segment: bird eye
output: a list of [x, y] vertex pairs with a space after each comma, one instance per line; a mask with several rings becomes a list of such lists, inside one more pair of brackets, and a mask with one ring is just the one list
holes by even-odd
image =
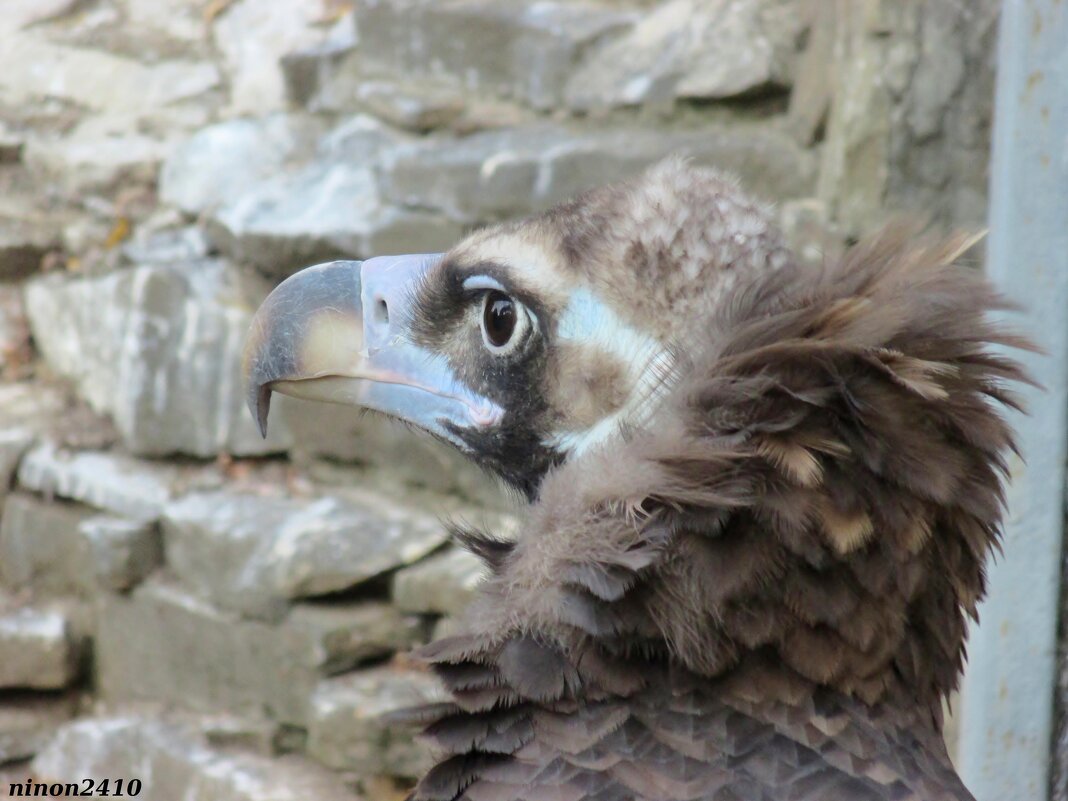
[[498, 353], [509, 352], [519, 342], [528, 323], [525, 311], [521, 305], [500, 291], [492, 290], [485, 294], [483, 303], [482, 324], [483, 339], [490, 350]]

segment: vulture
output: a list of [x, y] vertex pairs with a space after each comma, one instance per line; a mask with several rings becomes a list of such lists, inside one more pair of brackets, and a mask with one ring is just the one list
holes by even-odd
[[587, 192], [536, 216], [475, 231], [446, 253], [379, 257], [309, 266], [278, 285], [254, 317], [244, 356], [250, 408], [264, 431], [273, 391], [376, 410], [443, 440], [517, 490], [525, 501], [517, 537], [457, 526], [454, 536], [487, 564], [486, 578], [457, 631], [418, 652], [445, 684], [450, 700], [410, 711], [437, 757], [410, 797], [415, 801], [893, 801], [972, 798], [953, 768], [943, 741], [943, 704], [961, 674], [967, 625], [984, 593], [984, 564], [997, 543], [1013, 435], [1001, 412], [1018, 405], [1012, 385], [1027, 378], [1008, 350], [1029, 345], [990, 318], [1006, 305], [976, 270], [960, 264], [975, 236], [933, 236], [909, 224], [892, 224], [833, 260], [807, 265], [790, 250], [767, 209], [720, 172], [670, 158], [631, 180]]

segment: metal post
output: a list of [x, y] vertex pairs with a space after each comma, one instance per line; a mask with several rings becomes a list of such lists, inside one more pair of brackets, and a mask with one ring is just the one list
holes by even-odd
[[1042, 801], [1048, 794], [1064, 499], [1066, 444], [1068, 440], [1068, 0], [1005, 0], [1001, 19], [990, 202], [989, 275], [1002, 291], [1025, 308], [1025, 314], [1011, 316], [1007, 321], [1031, 335], [1048, 353], [1023, 358], [1045, 389], [1023, 392], [1031, 415], [1013, 416], [1025, 462], [1014, 463], [1003, 555], [990, 572], [990, 595], [981, 610], [981, 625], [971, 633], [969, 662], [962, 694], [958, 759], [963, 778], [979, 801]]

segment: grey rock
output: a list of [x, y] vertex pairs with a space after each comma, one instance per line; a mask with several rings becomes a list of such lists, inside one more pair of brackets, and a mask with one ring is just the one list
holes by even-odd
[[64, 411], [67, 404], [66, 396], [55, 386], [36, 381], [34, 382], [0, 382], [0, 419], [5, 430], [21, 429], [35, 437], [49, 431], [53, 425], [56, 417]]
[[381, 719], [384, 714], [401, 709], [446, 700], [446, 695], [436, 677], [424, 672], [385, 667], [326, 680], [321, 683], [313, 695], [311, 718], [308, 725], [307, 754], [330, 768], [357, 771], [361, 773], [417, 778], [432, 764], [427, 747], [415, 739], [410, 728], [394, 726]]
[[473, 94], [455, 83], [439, 77], [413, 76], [385, 71], [365, 63], [362, 48], [352, 45], [334, 45], [291, 54], [283, 61], [290, 103], [313, 112], [339, 114], [368, 113], [397, 128], [421, 133], [444, 127], [463, 134], [491, 128], [512, 127], [536, 118], [536, 113], [513, 102], [482, 94]]
[[126, 596], [101, 596], [96, 635], [96, 672], [101, 695], [113, 703], [158, 701], [199, 713], [225, 713], [301, 726], [307, 723], [309, 698], [318, 682], [325, 675], [411, 645], [425, 635], [421, 623], [379, 603], [337, 604], [325, 609], [317, 605], [297, 605], [290, 616], [276, 625], [243, 619], [200, 600], [177, 585], [152, 576]]
[[546, 152], [565, 147], [575, 134], [549, 125], [515, 131], [488, 132], [461, 139], [434, 138], [396, 150], [384, 159], [381, 168], [382, 187], [387, 198], [396, 203], [441, 209], [452, 218], [466, 223], [520, 215], [533, 206], [550, 206], [552, 201], [536, 198], [539, 171]]
[[190, 0], [125, 0], [124, 7], [126, 24], [137, 33], [147, 33], [172, 42], [175, 50], [199, 50], [196, 46], [206, 38], [201, 6]]
[[381, 167], [384, 193], [394, 202], [443, 209], [451, 218], [468, 223], [509, 217], [544, 209], [585, 189], [634, 175], [653, 163], [671, 154], [690, 155], [697, 164], [709, 164], [739, 176], [750, 191], [761, 197], [783, 199], [811, 193], [816, 170], [811, 154], [802, 150], [789, 136], [768, 125], [736, 125], [719, 126], [696, 131], [613, 130], [582, 132], [542, 125], [511, 131], [486, 132], [461, 139], [435, 138], [388, 153]]
[[144, 230], [140, 226], [135, 232], [132, 238], [122, 246], [122, 255], [127, 262], [136, 265], [140, 265], [196, 262], [209, 256], [210, 246], [201, 228], [194, 226], [182, 226], [157, 230]]
[[131, 715], [81, 719], [63, 726], [32, 763], [32, 773], [44, 782], [80, 782], [86, 777], [112, 777], [139, 778], [142, 782], [140, 796], [155, 801], [306, 801], [311, 798], [323, 801], [353, 801], [358, 798], [334, 775], [297, 757], [274, 758], [213, 748], [193, 723], [157, 717]]
[[[40, 31], [24, 31], [7, 38], [0, 52], [0, 93], [11, 106], [39, 104], [46, 99], [57, 99], [87, 107], [93, 111], [142, 113], [201, 97], [220, 86], [220, 76], [216, 67], [206, 60], [170, 59], [152, 64], [97, 48], [66, 46], [52, 42]], [[40, 69], [40, 64], [48, 64], [48, 69]]]
[[162, 562], [162, 542], [159, 530], [154, 522], [98, 515], [82, 520], [78, 525], [78, 536], [79, 553], [83, 558], [82, 571], [90, 573], [97, 584], [107, 589], [118, 591], [126, 590], [140, 582]]
[[312, 151], [316, 141], [326, 130], [322, 123], [305, 116], [275, 114], [259, 119], [237, 119], [211, 126], [198, 132], [172, 155], [163, 166], [160, 175], [160, 197], [163, 202], [174, 205], [191, 215], [200, 215], [236, 201], [249, 187], [266, 181], [285, 168], [287, 163]]
[[55, 19], [70, 13], [77, 4], [77, 0], [10, 0], [5, 6], [4, 25], [9, 30], [15, 30]]
[[431, 614], [454, 615], [462, 611], [472, 599], [485, 571], [483, 563], [470, 552], [460, 549], [451, 549], [443, 553], [434, 555], [413, 566], [398, 571], [393, 578], [392, 597], [398, 608], [404, 611]]
[[490, 0], [377, 0], [356, 6], [356, 21], [360, 36], [361, 58], [396, 72], [448, 80], [475, 93], [491, 93], [512, 98], [545, 111], [560, 102], [566, 84], [589, 45], [630, 25], [634, 15], [599, 4], [584, 2], [501, 3]]
[[23, 278], [37, 271], [42, 258], [48, 251], [57, 247], [60, 240], [59, 231], [46, 222], [29, 219], [4, 216], [0, 215], [0, 280], [10, 280]]
[[0, 429], [0, 515], [2, 513], [5, 502], [21, 457], [32, 444], [34, 439], [33, 435], [29, 430], [21, 428], [13, 428], [11, 429]]
[[790, 96], [787, 118], [788, 126], [803, 146], [813, 145], [826, 121], [834, 90], [833, 53], [836, 25], [833, 4], [810, 0], [805, 11], [809, 28], [807, 45], [797, 60], [794, 75], [794, 84]]
[[367, 257], [380, 253], [435, 251], [444, 249], [460, 237], [460, 228], [439, 215], [386, 205], [381, 202], [374, 174], [370, 169], [340, 161], [313, 164], [297, 175], [279, 178], [255, 189], [228, 208], [222, 209], [209, 220], [212, 239], [223, 250], [238, 260], [252, 263], [273, 274], [285, 275], [310, 264], [343, 257]]
[[362, 256], [401, 251], [433, 251], [445, 248], [459, 237], [460, 228], [440, 215], [393, 206], [383, 201], [371, 166], [388, 150], [402, 141], [372, 118], [354, 117], [331, 131], [292, 117], [271, 117], [264, 121], [229, 121], [202, 131], [176, 152], [161, 173], [161, 195], [187, 212], [206, 215], [212, 242], [224, 251], [279, 277], [314, 262], [345, 256]]
[[464, 97], [456, 89], [430, 84], [399, 85], [393, 82], [361, 80], [355, 88], [351, 102], [355, 107], [363, 109], [395, 127], [418, 132], [447, 127], [458, 119], [465, 109]]
[[[890, 144], [893, 99], [887, 81], [881, 79], [891, 49], [908, 45], [906, 36], [889, 36], [877, 20], [877, 2], [866, 14], [855, 10], [835, 19], [834, 45], [829, 54], [841, 53], [841, 61], [832, 61], [831, 69], [837, 74], [833, 101], [827, 118], [825, 142], [822, 153], [818, 195], [826, 204], [833, 218], [840, 222], [847, 234], [857, 236], [869, 228], [874, 220], [884, 215], [890, 168]], [[838, 73], [848, 56], [849, 67], [846, 72]]]
[[58, 727], [74, 715], [77, 707], [77, 697], [70, 694], [57, 697], [50, 693], [46, 695], [30, 694], [19, 694], [0, 702], [0, 765], [27, 759], [33, 756], [52, 738]]
[[20, 463], [18, 478], [21, 486], [43, 494], [78, 501], [99, 509], [136, 520], [154, 519], [159, 516], [172, 494], [172, 487], [178, 476], [175, 466], [141, 460], [121, 453], [85, 451], [69, 451], [58, 448], [51, 442], [44, 442], [27, 452]]
[[396, 607], [383, 602], [370, 601], [356, 604], [297, 603], [291, 610], [284, 623], [284, 629], [307, 639], [313, 656], [311, 663], [321, 674], [330, 675], [346, 671], [368, 660], [407, 650], [425, 639], [428, 632], [426, 626], [420, 618], [405, 614]]
[[194, 591], [222, 606], [254, 617], [278, 618], [292, 599], [343, 591], [424, 556], [441, 545], [447, 536], [443, 526], [431, 515], [381, 495], [364, 494], [358, 501], [334, 497], [300, 500], [223, 491], [191, 494], [167, 506], [163, 520], [167, 564]]
[[268, 756], [274, 756], [283, 752], [278, 746], [280, 740], [285, 738], [284, 732], [292, 728], [277, 724], [266, 719], [252, 718], [227, 713], [182, 715], [178, 710], [172, 710], [172, 717], [187, 717], [204, 736], [210, 746], [234, 750], [238, 749]]
[[454, 448], [381, 416], [363, 415], [350, 407], [317, 403], [281, 396], [276, 398], [272, 412], [292, 434], [291, 458], [317, 480], [327, 484], [346, 486], [361, 485], [376, 479], [386, 485], [415, 485], [443, 493], [454, 494], [498, 508], [508, 505], [501, 487]]
[[98, 693], [109, 703], [156, 701], [194, 712], [215, 713], [223, 711], [251, 718], [267, 718], [299, 724], [305, 720], [308, 694], [314, 683], [314, 672], [304, 668], [275, 628], [226, 614], [172, 585], [151, 578], [126, 596], [101, 595], [94, 651]]
[[361, 74], [355, 27], [353, 26], [347, 40], [323, 43], [314, 47], [296, 50], [286, 54], [281, 61], [282, 75], [289, 104], [315, 112], [350, 112], [354, 110], [349, 100], [358, 90]]
[[24, 493], [14, 493], [6, 499], [0, 524], [0, 582], [12, 590], [31, 590], [39, 594], [59, 595], [84, 592], [90, 586], [91, 576], [86, 565], [79, 556], [79, 525], [93, 513], [85, 507], [63, 503], [48, 503]]
[[23, 137], [12, 130], [8, 126], [5, 122], [0, 121], [0, 165], [14, 164], [21, 161], [24, 142]]
[[808, 264], [817, 265], [834, 261], [845, 252], [846, 239], [828, 218], [828, 211], [825, 204], [816, 198], [807, 198], [787, 201], [778, 207], [777, 214], [780, 226], [789, 245], [800, 260]]
[[833, 45], [823, 52], [824, 68], [832, 76], [833, 98], [827, 118], [818, 196], [826, 203], [832, 217], [850, 237], [861, 235], [884, 223], [889, 209], [920, 213], [944, 225], [980, 226], [985, 222], [994, 67], [999, 4], [994, 0], [979, 0], [964, 7], [953, 4], [905, 4], [879, 0], [857, 7], [842, 0], [820, 5], [819, 13], [831, 17]]
[[[330, 34], [320, 22], [324, 10], [321, 3], [311, 3], [306, 0], [273, 0], [266, 13], [261, 0], [238, 0], [226, 7], [213, 23], [213, 40], [229, 78], [231, 111], [241, 113], [262, 113], [284, 109], [286, 102], [285, 86], [280, 62], [287, 53], [322, 43]], [[350, 17], [346, 26], [344, 19], [339, 28], [352, 31]]]
[[282, 451], [289, 442], [283, 426], [276, 426], [266, 441], [262, 439], [246, 408], [240, 368], [241, 351], [251, 316], [267, 288], [252, 287], [238, 270], [221, 259], [206, 259], [166, 264], [150, 264], [94, 277], [47, 276], [31, 283], [26, 290], [27, 312], [37, 346], [53, 370], [73, 380], [80, 394], [96, 412], [110, 415], [127, 449], [139, 455], [186, 454], [205, 457], [225, 452], [237, 455], [254, 455]]
[[0, 663], [0, 689], [59, 689], [67, 687], [78, 677], [81, 665], [81, 645], [65, 615], [59, 609], [33, 608], [20, 608], [0, 614], [0, 652], [4, 655]]
[[792, 55], [799, 30], [783, 23], [800, 18], [797, 0], [671, 0], [648, 12], [627, 34], [607, 41], [571, 76], [566, 93], [569, 106], [582, 110], [604, 107], [670, 103], [678, 99], [721, 99], [750, 94], [788, 83], [788, 55]]
[[[977, 227], [987, 223], [987, 193], [999, 14], [1002, 4], [994, 0], [979, 0], [966, 6], [938, 4], [907, 9], [920, 17], [909, 32], [913, 40], [891, 50], [888, 72], [897, 77], [891, 88], [903, 92], [895, 111], [891, 140], [890, 205], [895, 208], [923, 210], [947, 225]], [[885, 14], [903, 14], [907, 11], [885, 1], [881, 4]], [[914, 68], [908, 59], [917, 58]]]
[[0, 284], [0, 373], [10, 370], [15, 371], [32, 360], [32, 348], [30, 342], [30, 332], [23, 305], [21, 288], [16, 284]]
[[131, 112], [113, 116], [90, 116], [69, 132], [40, 136], [30, 139], [25, 150], [25, 161], [38, 174], [47, 176], [68, 192], [96, 192], [112, 190], [120, 185], [147, 185], [152, 183], [162, 161], [174, 146], [174, 136], [165, 138], [146, 134], [141, 128], [139, 117]]

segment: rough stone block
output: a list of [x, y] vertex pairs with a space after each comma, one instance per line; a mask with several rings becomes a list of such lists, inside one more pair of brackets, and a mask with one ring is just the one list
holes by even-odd
[[316, 141], [327, 130], [322, 123], [308, 116], [273, 114], [260, 119], [244, 118], [213, 125], [198, 132], [163, 165], [160, 176], [160, 196], [162, 201], [195, 216], [237, 201], [247, 186], [261, 183], [283, 169], [288, 161], [314, 151]]
[[18, 479], [21, 486], [45, 495], [75, 500], [99, 509], [136, 520], [156, 519], [161, 514], [165, 505], [172, 497], [179, 472], [174, 466], [141, 460], [121, 453], [89, 451], [71, 451], [56, 447], [53, 443], [45, 442], [30, 449], [23, 457], [19, 465]]
[[38, 382], [0, 383], [0, 458], [0, 512], [7, 493], [12, 487], [13, 480], [22, 459], [39, 436], [53, 428], [56, 420], [66, 405], [63, 395], [53, 387]]
[[537, 117], [535, 112], [514, 102], [482, 94], [472, 94], [454, 82], [439, 77], [409, 76], [382, 70], [366, 63], [361, 48], [351, 43], [314, 48], [290, 54], [283, 62], [288, 95], [292, 104], [314, 112], [339, 114], [368, 113], [396, 128], [421, 133], [446, 127], [459, 133], [470, 133], [478, 130], [516, 126]]
[[207, 38], [203, 19], [203, 7], [195, 0], [126, 0], [124, 7], [126, 24], [139, 35], [146, 35], [154, 40], [166, 42], [172, 51], [179, 49], [198, 52], [202, 50]]
[[284, 56], [281, 61], [282, 74], [287, 99], [291, 105], [315, 112], [353, 110], [347, 101], [356, 93], [359, 80], [359, 64], [356, 34], [354, 25], [348, 40], [324, 43], [313, 47], [294, 50]]
[[[464, 97], [454, 89], [431, 85], [399, 85], [393, 82], [361, 80], [354, 88], [349, 104], [368, 112], [398, 128], [418, 132], [424, 132], [437, 128], [444, 128], [455, 122], [465, 111]], [[345, 105], [344, 100], [338, 99], [331, 104], [340, 106]], [[328, 101], [320, 100], [320, 105], [326, 105]]]
[[20, 460], [33, 442], [34, 436], [29, 430], [22, 428], [0, 429], [0, 515], [2, 515], [4, 503], [9, 491]]
[[583, 132], [543, 124], [510, 131], [485, 132], [462, 139], [433, 138], [391, 152], [382, 160], [381, 175], [384, 193], [394, 202], [441, 209], [452, 218], [467, 223], [510, 217], [545, 209], [588, 188], [635, 175], [670, 154], [688, 155], [698, 164], [712, 165], [740, 177], [748, 190], [759, 197], [781, 200], [812, 193], [816, 169], [812, 154], [801, 149], [791, 137], [769, 125], [738, 124], [710, 127], [697, 131], [659, 131], [644, 129]]
[[19, 693], [0, 698], [0, 765], [30, 758], [50, 740], [59, 726], [73, 716], [77, 708], [77, 697], [73, 694], [57, 696], [51, 694]]
[[79, 526], [93, 513], [85, 507], [64, 503], [48, 503], [29, 495], [18, 493], [7, 497], [0, 523], [0, 582], [14, 590], [32, 590], [37, 593], [56, 595], [83, 592], [91, 582], [91, 568], [80, 559]]
[[273, 722], [269, 720], [225, 713], [207, 714], [190, 713], [184, 714], [170, 707], [168, 714], [176, 719], [185, 718], [202, 732], [210, 746], [219, 748], [236, 749], [268, 756], [275, 756], [281, 753], [286, 753], [299, 749], [281, 748], [292, 731], [303, 732], [303, 729]]
[[16, 164], [21, 161], [24, 142], [24, 138], [18, 133], [12, 130], [4, 121], [0, 121], [0, 165]]
[[393, 725], [381, 719], [384, 714], [406, 708], [446, 700], [447, 696], [437, 679], [430, 673], [387, 667], [324, 680], [314, 694], [308, 730], [307, 752], [310, 757], [334, 769], [351, 770], [363, 773], [418, 778], [431, 764], [428, 748], [416, 739], [414, 730]]
[[382, 416], [360, 414], [357, 410], [340, 405], [324, 404], [276, 395], [272, 412], [291, 432], [293, 444], [289, 454], [293, 460], [325, 483], [347, 486], [362, 485], [374, 478], [386, 484], [419, 486], [442, 493], [455, 494], [498, 508], [506, 505], [505, 494], [498, 483], [452, 447]]
[[224, 452], [245, 456], [281, 451], [289, 443], [283, 426], [274, 427], [267, 440], [262, 439], [246, 408], [240, 370], [241, 350], [251, 317], [261, 296], [231, 264], [215, 258], [183, 263], [146, 265], [94, 277], [47, 276], [26, 286], [27, 311], [37, 347], [55, 371], [73, 380], [81, 396], [98, 412], [110, 415], [127, 448], [140, 455], [186, 454], [205, 457]]
[[20, 608], [0, 614], [0, 676], [0, 689], [35, 689], [50, 690], [68, 687], [80, 674], [82, 646], [66, 615], [60, 609], [36, 608]]
[[580, 2], [501, 3], [490, 0], [377, 0], [356, 5], [356, 18], [362, 57], [397, 72], [449, 80], [474, 92], [489, 92], [516, 99], [544, 111], [559, 103], [567, 82], [587, 47], [601, 38], [620, 31], [631, 23], [635, 15], [599, 4]]
[[810, 0], [805, 12], [809, 28], [807, 44], [796, 60], [793, 87], [790, 96], [787, 118], [788, 127], [802, 145], [809, 146], [815, 143], [827, 120], [827, 116], [834, 92], [834, 80], [833, 57], [836, 22], [833, 4], [824, 3], [819, 0]]
[[[152, 64], [94, 47], [72, 47], [53, 43], [42, 33], [24, 30], [5, 39], [5, 46], [0, 51], [0, 93], [12, 107], [39, 104], [46, 98], [59, 99], [97, 111], [142, 113], [150, 109], [162, 108], [203, 96], [220, 85], [220, 75], [215, 65], [207, 61], [169, 58]], [[40, 69], [39, 64], [48, 64], [48, 69]]]
[[16, 284], [0, 284], [0, 375], [17, 375], [17, 371], [32, 360], [33, 354], [30, 339], [30, 332], [23, 305], [21, 288]]
[[66, 406], [66, 399], [63, 393], [54, 386], [40, 382], [26, 382], [8, 383], [0, 382], [0, 416], [5, 430], [24, 429], [34, 435], [48, 431], [56, 416], [62, 412]]
[[846, 238], [828, 218], [826, 205], [814, 198], [787, 201], [776, 208], [779, 225], [789, 245], [802, 262], [814, 265], [820, 265], [838, 258], [843, 254], [846, 246]]
[[189, 213], [206, 215], [211, 240], [222, 250], [279, 277], [312, 263], [339, 257], [442, 250], [460, 237], [460, 227], [443, 217], [420, 210], [399, 208], [382, 200], [371, 166], [384, 151], [404, 141], [369, 116], [356, 116], [325, 133], [321, 126], [295, 117], [277, 116], [261, 120], [235, 120], [207, 128], [190, 139], [164, 166], [161, 176], [161, 196]]
[[[261, 114], [284, 109], [286, 99], [284, 83], [280, 62], [287, 53], [321, 43], [329, 35], [321, 23], [328, 13], [330, 4], [327, 0], [273, 0], [268, 9], [260, 0], [239, 0], [228, 5], [214, 21], [213, 39], [229, 78], [231, 109], [236, 112]], [[352, 32], [351, 18], [340, 20], [341, 31]]]
[[43, 256], [50, 250], [58, 247], [60, 239], [59, 231], [47, 223], [28, 219], [0, 216], [0, 280], [4, 281], [23, 278], [38, 270]]
[[802, 17], [799, 0], [673, 0], [659, 5], [643, 16], [631, 30], [598, 46], [571, 77], [566, 90], [567, 105], [580, 110], [649, 104], [666, 105], [678, 100], [714, 100], [753, 94], [788, 85]]
[[211, 747], [203, 734], [191, 723], [130, 715], [102, 718], [87, 718], [65, 725], [34, 760], [31, 772], [43, 782], [78, 782], [87, 777], [114, 777], [139, 778], [142, 782], [140, 797], [157, 801], [351, 801], [361, 797], [346, 787], [340, 778], [298, 757], [272, 758]]
[[383, 602], [366, 602], [355, 604], [298, 603], [292, 608], [283, 625], [288, 637], [294, 633], [308, 640], [312, 658], [310, 664], [325, 675], [344, 672], [368, 660], [408, 649], [427, 638], [427, 627], [420, 618], [405, 614], [396, 607]]
[[141, 581], [162, 562], [162, 538], [155, 522], [100, 515], [82, 520], [78, 525], [78, 553], [82, 557], [83, 571], [91, 573], [91, 577], [98, 585], [110, 590], [121, 591], [128, 589]]
[[297, 605], [289, 618], [276, 625], [242, 619], [212, 606], [173, 584], [151, 577], [127, 596], [103, 595], [98, 613], [96, 644], [96, 672], [101, 695], [110, 702], [158, 701], [197, 712], [216, 713], [220, 711], [299, 726], [306, 724], [310, 696], [321, 677], [399, 648], [407, 648], [425, 635], [422, 623], [382, 604]]
[[232, 205], [221, 209], [209, 218], [209, 231], [215, 244], [236, 259], [256, 265], [274, 275], [284, 275], [308, 265], [345, 257], [368, 257], [383, 253], [441, 251], [460, 238], [461, 228], [440, 215], [383, 204], [373, 171], [365, 166], [330, 160], [310, 164], [297, 175], [283, 175], [255, 188]]
[[130, 239], [121, 245], [121, 252], [124, 259], [132, 265], [166, 264], [178, 262], [183, 263], [195, 262], [207, 258], [210, 254], [210, 245], [202, 229], [196, 226], [184, 226], [177, 224], [181, 217], [173, 209], [161, 212], [159, 224], [154, 220], [147, 221], [136, 228]]
[[[841, 2], [829, 5], [825, 13], [836, 15], [833, 45], [825, 53], [830, 62], [834, 98], [827, 116], [825, 141], [822, 148], [819, 196], [849, 235], [858, 236], [885, 212], [885, 200], [890, 177], [891, 119], [893, 108], [892, 89], [885, 77], [885, 65], [893, 62], [891, 51], [905, 44], [901, 36], [888, 36], [892, 31], [869, 29], [881, 3], [876, 2], [869, 9], [846, 9]], [[911, 63], [913, 59], [907, 58], [899, 63]]]
[[306, 697], [314, 680], [287, 649], [277, 630], [262, 624], [248, 622], [219, 611], [170, 584], [151, 579], [125, 596], [101, 596], [94, 652], [98, 691], [107, 702], [156, 701], [193, 711], [211, 713], [221, 711], [300, 724], [305, 718]]
[[462, 611], [472, 599], [485, 571], [484, 565], [477, 557], [465, 550], [454, 548], [440, 554], [436, 554], [415, 565], [398, 571], [393, 578], [392, 597], [397, 607], [404, 611], [416, 613], [454, 615]]
[[358, 500], [324, 497], [313, 501], [221, 491], [191, 494], [169, 505], [162, 520], [167, 563], [177, 576], [198, 594], [220, 605], [255, 617], [278, 619], [291, 599], [316, 596], [346, 590], [427, 555], [446, 541], [447, 533], [435, 517], [378, 494], [366, 493]]
[[975, 0], [964, 7], [956, 4], [903, 4], [888, 0], [876, 0], [859, 6], [844, 0], [818, 3], [818, 11], [833, 27], [830, 46], [811, 50], [809, 69], [829, 75], [832, 96], [822, 145], [819, 195], [848, 236], [860, 236], [885, 223], [888, 209], [921, 210], [935, 222], [947, 225], [980, 227], [986, 223], [990, 133], [999, 4], [994, 0]]
[[89, 116], [68, 132], [40, 135], [30, 140], [25, 149], [25, 161], [38, 175], [45, 175], [68, 192], [108, 192], [122, 185], [138, 184], [144, 186], [152, 183], [161, 163], [176, 145], [179, 138], [204, 122], [204, 116], [193, 113], [182, 116], [170, 111], [156, 113], [153, 126], [161, 130], [160, 136], [145, 133], [146, 126], [139, 114], [132, 112], [110, 115]]

